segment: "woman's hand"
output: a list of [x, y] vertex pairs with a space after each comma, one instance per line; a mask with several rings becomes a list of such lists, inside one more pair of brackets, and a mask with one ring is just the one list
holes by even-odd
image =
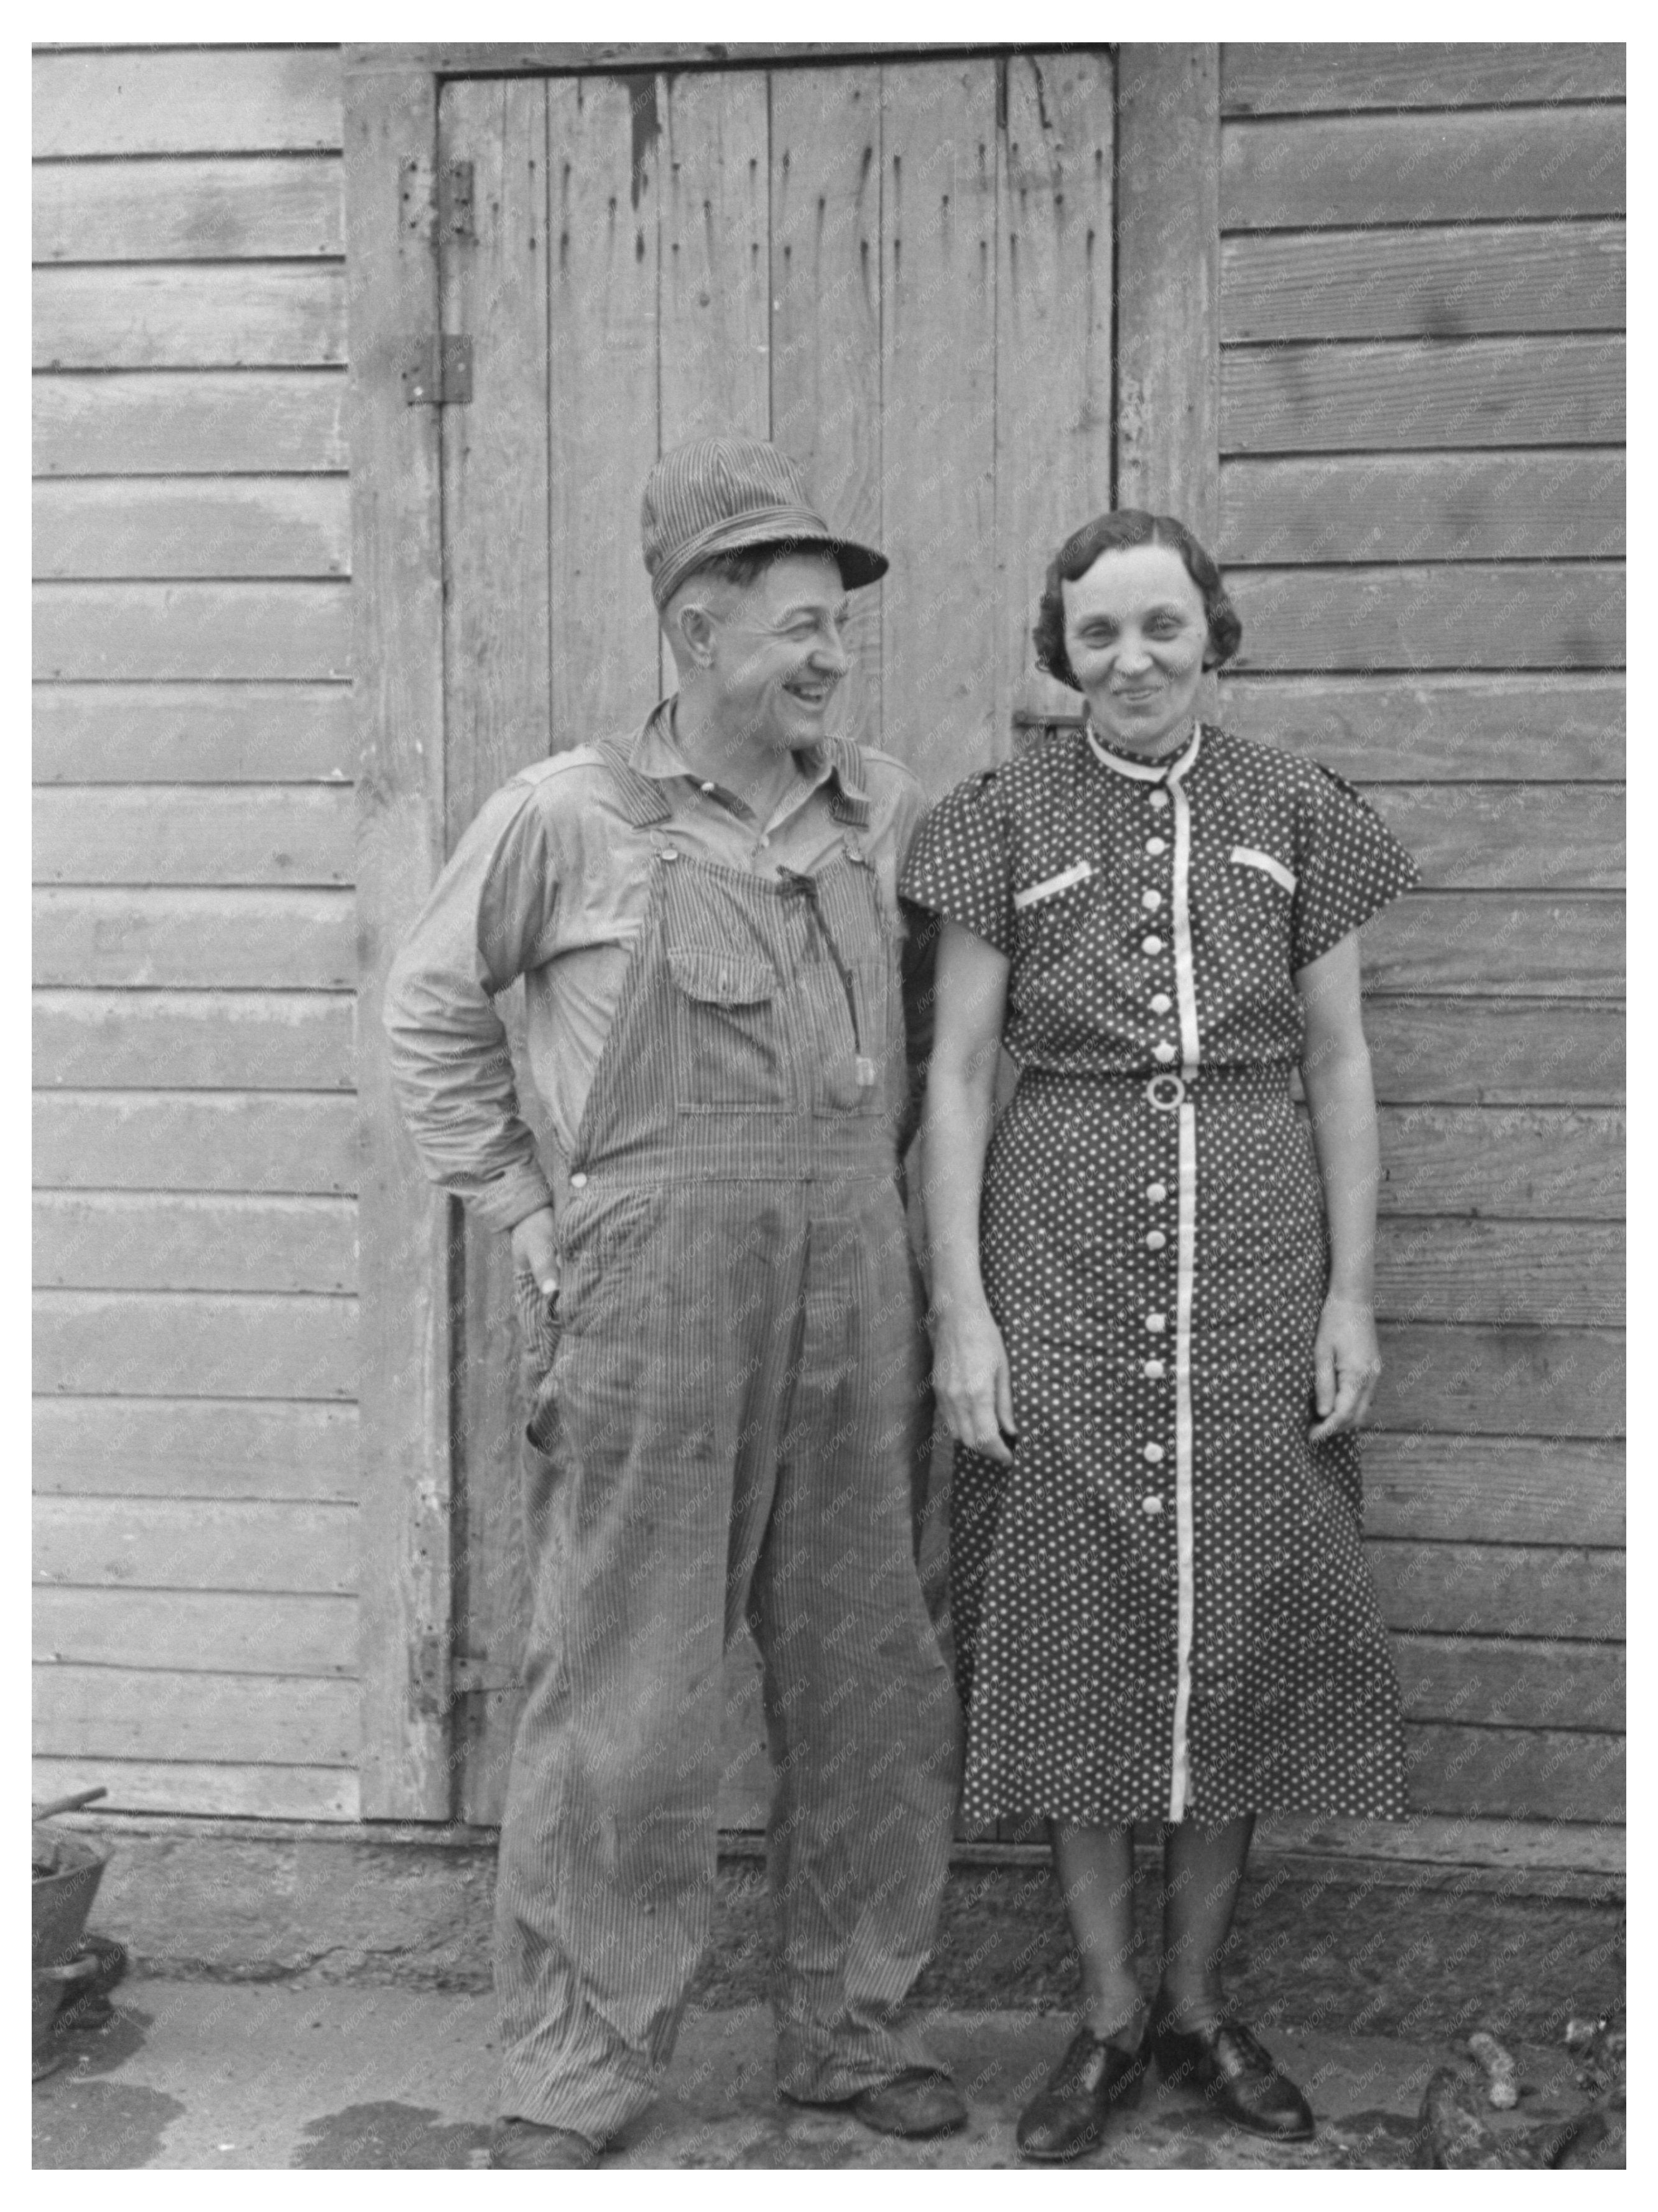
[[1002, 1465], [1012, 1463], [1009, 1441], [1016, 1437], [1009, 1364], [1001, 1334], [986, 1304], [979, 1302], [934, 1317], [934, 1393], [950, 1436], [970, 1449]]
[[1365, 1420], [1382, 1367], [1373, 1309], [1370, 1304], [1332, 1292], [1325, 1300], [1314, 1344], [1315, 1402], [1320, 1420], [1309, 1429], [1309, 1440], [1314, 1443], [1342, 1431], [1357, 1429]]

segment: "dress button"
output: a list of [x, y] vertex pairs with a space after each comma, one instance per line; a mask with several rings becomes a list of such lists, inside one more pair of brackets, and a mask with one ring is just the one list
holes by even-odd
[[1148, 888], [1142, 892], [1142, 907], [1148, 910], [1155, 910], [1162, 905], [1162, 893], [1154, 888]]
[[586, 1173], [579, 1172], [569, 1176], [570, 1188], [578, 1189], [585, 1187], [588, 1179]]
[[1148, 935], [1142, 941], [1142, 951], [1148, 955], [1155, 955], [1163, 950], [1163, 940], [1156, 935]]
[[1146, 1379], [1156, 1380], [1163, 1379], [1166, 1372], [1165, 1363], [1159, 1358], [1151, 1358], [1143, 1363], [1143, 1373]]
[[1167, 993], [1159, 992], [1152, 995], [1149, 1002], [1151, 1011], [1160, 1015], [1171, 1011], [1172, 1000]]
[[1160, 855], [1167, 849], [1166, 841], [1160, 836], [1153, 836], [1146, 841], [1145, 850], [1148, 855], [1155, 857]]
[[1164, 1315], [1159, 1312], [1153, 1312], [1145, 1316], [1145, 1327], [1147, 1332], [1155, 1334], [1162, 1334], [1165, 1330], [1166, 1322]]
[[1167, 1186], [1160, 1182], [1154, 1182], [1148, 1185], [1145, 1193], [1146, 1199], [1151, 1203], [1160, 1203], [1166, 1200], [1168, 1194]]
[[1159, 787], [1152, 791], [1149, 795], [1149, 803], [1154, 811], [1161, 811], [1167, 808], [1169, 802], [1167, 793]]
[[1164, 1456], [1164, 1449], [1162, 1444], [1154, 1441], [1146, 1443], [1143, 1449], [1143, 1456], [1149, 1463], [1160, 1463]]
[[1142, 1498], [1142, 1510], [1145, 1515], [1154, 1516], [1161, 1515], [1163, 1510], [1163, 1502], [1160, 1495], [1154, 1493], [1149, 1493]]
[[1153, 1251], [1162, 1250], [1166, 1245], [1168, 1241], [1165, 1232], [1154, 1229], [1147, 1233], [1145, 1241], [1147, 1249]]
[[1175, 1048], [1171, 1044], [1163, 1042], [1154, 1048], [1153, 1056], [1159, 1063], [1166, 1065], [1175, 1059]]

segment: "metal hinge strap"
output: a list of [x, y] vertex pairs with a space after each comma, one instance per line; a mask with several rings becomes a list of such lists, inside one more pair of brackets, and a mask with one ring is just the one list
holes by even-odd
[[430, 336], [410, 342], [404, 353], [400, 372], [405, 403], [410, 405], [470, 405], [473, 394], [473, 341], [469, 336]]

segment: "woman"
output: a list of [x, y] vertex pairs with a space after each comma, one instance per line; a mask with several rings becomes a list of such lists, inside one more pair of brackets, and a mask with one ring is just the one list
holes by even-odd
[[[1357, 1437], [1379, 1371], [1371, 1285], [1378, 1163], [1373, 1088], [1361, 1018], [1357, 927], [1415, 880], [1411, 860], [1356, 792], [1317, 765], [1193, 721], [1201, 675], [1235, 653], [1242, 631], [1212, 560], [1173, 518], [1121, 511], [1079, 529], [1050, 563], [1035, 637], [1041, 665], [1087, 696], [1088, 725], [957, 788], [928, 818], [905, 871], [905, 897], [942, 920], [924, 1153], [938, 1399], [957, 1447], [952, 1504], [952, 1610], [969, 1732], [964, 1809], [969, 1820], [1047, 1819], [1080, 1964], [1084, 2015], [1074, 2041], [1018, 2124], [1026, 2155], [1059, 2160], [1088, 2150], [1155, 2060], [1246, 2130], [1291, 2141], [1313, 2130], [1306, 2099], [1224, 2006], [1217, 1975], [1257, 1813], [1399, 1816], [1406, 1795], [1396, 1674], [1360, 1550]], [[1147, 2014], [1133, 1965], [1133, 1822], [1168, 1823], [1162, 1979]], [[1020, 1068], [1017, 1094], [992, 1134], [995, 1066], [1004, 1044]], [[1312, 1128], [1292, 1108], [1289, 1079], [1299, 1063]]]

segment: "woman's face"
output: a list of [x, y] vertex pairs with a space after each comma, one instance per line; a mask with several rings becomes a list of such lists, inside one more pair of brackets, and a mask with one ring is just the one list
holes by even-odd
[[1172, 749], [1190, 728], [1209, 635], [1203, 598], [1175, 549], [1153, 544], [1104, 552], [1078, 580], [1061, 582], [1066, 653], [1075, 678], [1086, 696], [1095, 726], [1102, 736], [1133, 750], [1156, 755]]

